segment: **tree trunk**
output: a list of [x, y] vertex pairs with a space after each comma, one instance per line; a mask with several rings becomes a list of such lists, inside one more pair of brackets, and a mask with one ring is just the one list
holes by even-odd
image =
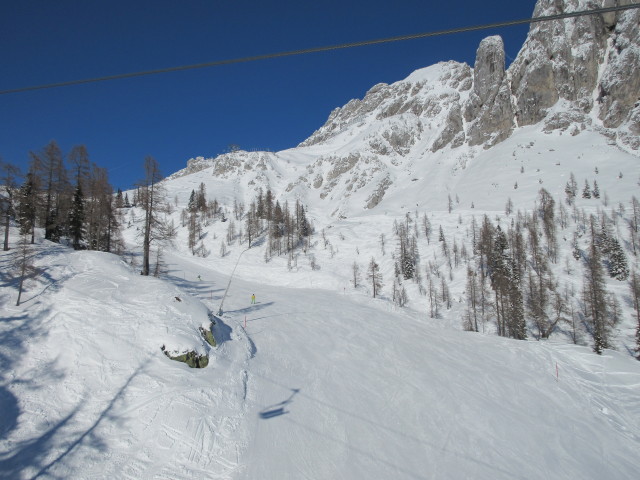
[[10, 215], [8, 210], [5, 217], [5, 226], [4, 245], [3, 250], [8, 252], [9, 248], [9, 235], [10, 219]]

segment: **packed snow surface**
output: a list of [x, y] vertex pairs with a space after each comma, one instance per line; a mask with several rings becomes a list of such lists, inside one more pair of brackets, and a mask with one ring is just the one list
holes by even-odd
[[[312, 478], [317, 479], [454, 478], [521, 479], [552, 478], [635, 478], [640, 464], [637, 454], [640, 441], [639, 364], [626, 354], [610, 351], [598, 357], [587, 347], [516, 341], [446, 329], [420, 315], [392, 308], [388, 302], [351, 292], [279, 287], [234, 278], [216, 326], [218, 346], [209, 351], [197, 334], [197, 326], [208, 325], [207, 310], [217, 311], [229, 278], [211, 269], [208, 261], [169, 253], [167, 281], [142, 277], [113, 255], [69, 250], [41, 241], [39, 262], [47, 273], [31, 286], [21, 307], [15, 307], [15, 290], [3, 283], [0, 331], [0, 478], [176, 478]], [[207, 350], [212, 361], [205, 369], [193, 369], [165, 357], [160, 346]], [[258, 303], [249, 303], [254, 292]]]

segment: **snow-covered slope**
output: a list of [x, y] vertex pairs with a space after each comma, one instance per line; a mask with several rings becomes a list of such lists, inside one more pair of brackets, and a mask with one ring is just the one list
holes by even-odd
[[[28, 284], [20, 306], [16, 308], [14, 284], [7, 277], [0, 288], [0, 368], [0, 478], [13, 479], [42, 478], [182, 478], [187, 468], [197, 478], [209, 478], [211, 469], [223, 476], [234, 470], [238, 447], [247, 441], [239, 420], [244, 414], [242, 402], [236, 404], [234, 396], [242, 397], [244, 383], [238, 372], [247, 365], [248, 349], [228, 349], [223, 345], [213, 350], [199, 335], [198, 327], [209, 328], [208, 308], [190, 294], [204, 289], [176, 270], [173, 284], [141, 276], [115, 255], [92, 252], [77, 252], [46, 242], [38, 243], [35, 263], [43, 274]], [[175, 354], [193, 350], [210, 357], [210, 369], [194, 370], [163, 355], [162, 347]], [[11, 258], [12, 252], [3, 252], [2, 261], [5, 266]], [[229, 341], [237, 335], [227, 332], [218, 338]]]
[[[200, 371], [170, 360], [160, 352], [159, 343], [181, 337], [194, 348], [201, 345], [194, 332], [209, 310], [217, 308], [228, 279], [211, 268], [215, 263], [167, 255], [168, 283], [138, 276], [113, 255], [76, 252], [42, 243], [39, 264], [48, 274], [29, 287], [25, 303], [19, 308], [10, 306], [16, 295], [11, 285], [2, 286], [0, 417], [0, 478], [133, 478], [312, 478], [316, 479], [431, 478], [541, 479], [546, 478], [634, 478], [640, 464], [636, 454], [640, 437], [640, 412], [636, 394], [640, 375], [639, 364], [624, 353], [593, 354], [588, 347], [516, 341], [447, 330], [420, 315], [390, 309], [387, 301], [314, 289], [287, 288], [235, 280], [225, 302], [226, 311], [219, 335], [220, 346], [210, 351], [211, 363]], [[250, 293], [257, 293], [257, 304], [249, 304]]]

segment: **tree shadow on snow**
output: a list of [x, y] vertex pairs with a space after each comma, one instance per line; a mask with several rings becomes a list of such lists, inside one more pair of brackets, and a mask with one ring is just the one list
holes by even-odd
[[231, 336], [232, 328], [227, 325], [220, 317], [211, 314], [211, 319], [213, 320], [214, 324], [212, 328], [213, 333], [217, 343], [221, 344], [231, 340]]
[[217, 300], [221, 299], [221, 293], [224, 290], [220, 288], [215, 288], [214, 282], [203, 280], [190, 280], [180, 276], [181, 271], [174, 270], [164, 275], [164, 278], [180, 288], [196, 296], [213, 300]]
[[124, 394], [129, 385], [136, 376], [140, 374], [143, 367], [139, 366], [130, 376], [90, 426], [78, 434], [77, 430], [79, 425], [73, 422], [74, 418], [81, 409], [81, 404], [76, 406], [73, 410], [41, 435], [27, 440], [17, 442], [12, 450], [5, 452], [0, 452], [0, 478], [28, 478], [32, 480], [43, 476], [62, 479], [66, 476], [57, 475], [51, 471], [54, 467], [64, 462], [66, 458], [81, 446], [89, 447], [102, 452], [106, 451], [107, 447], [103, 440], [96, 431], [97, 427], [105, 420], [117, 421], [118, 417], [112, 413], [115, 404]]
[[248, 307], [235, 310], [228, 310], [224, 313], [244, 314], [248, 314], [257, 311], [272, 305], [276, 302], [267, 302], [263, 303], [259, 302]]
[[20, 410], [18, 404], [17, 399], [9, 390], [4, 387], [0, 387], [0, 411], [3, 413], [0, 416], [0, 439], [4, 438], [17, 427], [17, 420], [20, 414]]
[[21, 361], [28, 352], [28, 343], [32, 342], [46, 335], [46, 329], [41, 328], [42, 323], [49, 317], [49, 309], [45, 309], [37, 314], [37, 316], [30, 318], [28, 313], [23, 311], [12, 316], [0, 320], [0, 382], [5, 382], [5, 373], [14, 369], [16, 364]]

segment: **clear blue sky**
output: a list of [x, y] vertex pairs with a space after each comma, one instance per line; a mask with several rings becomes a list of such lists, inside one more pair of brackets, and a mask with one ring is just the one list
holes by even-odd
[[[54, 138], [67, 154], [73, 145], [86, 144], [93, 162], [108, 168], [112, 185], [125, 189], [141, 178], [144, 156], [156, 157], [165, 176], [183, 168], [190, 157], [222, 154], [231, 143], [246, 149], [268, 149], [276, 151], [296, 146], [324, 123], [332, 109], [364, 95], [375, 83], [400, 81], [416, 69], [451, 59], [473, 64], [478, 43], [485, 35], [500, 34], [505, 40], [507, 58], [514, 59], [524, 40], [529, 27], [521, 26], [328, 52], [38, 91], [0, 95], [0, 157], [27, 168], [30, 151], [38, 151]], [[502, 0], [439, 2], [412, 0], [325, 1], [171, 0], [88, 1], [84, 0], [0, 1], [0, 90], [301, 49], [531, 17], [536, 0], [509, 2]]]

